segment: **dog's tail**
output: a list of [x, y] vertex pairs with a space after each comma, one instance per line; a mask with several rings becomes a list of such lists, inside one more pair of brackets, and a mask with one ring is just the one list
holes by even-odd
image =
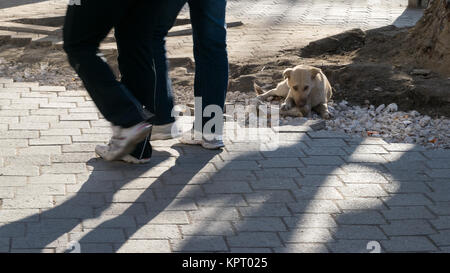
[[263, 89], [257, 84], [256, 83], [255, 81], [254, 84], [254, 89], [257, 95], [260, 95], [264, 93]]

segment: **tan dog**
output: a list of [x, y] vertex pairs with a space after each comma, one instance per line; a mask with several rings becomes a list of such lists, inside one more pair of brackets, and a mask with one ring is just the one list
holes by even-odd
[[321, 69], [315, 67], [303, 65], [300, 65], [293, 68], [287, 69], [283, 72], [284, 81], [278, 84], [276, 88], [264, 93], [264, 91], [257, 85], [254, 86], [259, 99], [264, 100], [271, 96], [277, 96], [285, 98], [285, 100], [280, 109], [282, 114], [298, 116], [308, 116], [313, 108], [323, 119], [329, 119], [331, 115], [328, 110], [327, 102], [332, 96], [332, 88], [327, 78]]

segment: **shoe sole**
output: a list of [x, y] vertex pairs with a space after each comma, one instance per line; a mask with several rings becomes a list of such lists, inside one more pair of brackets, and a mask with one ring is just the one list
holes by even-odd
[[150, 162], [152, 160], [150, 159], [140, 159], [140, 160], [138, 159], [125, 156], [120, 160], [126, 163], [139, 165], [142, 164], [146, 164]]
[[199, 145], [203, 147], [204, 149], [213, 150], [217, 150], [222, 148], [226, 146], [224, 144], [218, 145], [210, 145], [206, 143], [203, 141], [194, 142], [188, 143], [190, 142], [184, 142], [180, 140], [181, 145], [182, 144], [189, 145]]
[[120, 152], [119, 152], [109, 159], [108, 160], [108, 161], [112, 161], [119, 160], [126, 155], [130, 154], [135, 149], [136, 145], [140, 143], [142, 141], [151, 133], [152, 129], [152, 125], [149, 125], [149, 126], [143, 129], [127, 142]]

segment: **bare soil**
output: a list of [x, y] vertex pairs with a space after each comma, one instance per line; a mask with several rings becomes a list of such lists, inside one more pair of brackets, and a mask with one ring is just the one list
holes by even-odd
[[[282, 78], [281, 72], [286, 68], [301, 64], [307, 64], [322, 68], [335, 90], [333, 100], [338, 101], [344, 100], [357, 105], [375, 105], [397, 103], [401, 111], [416, 110], [431, 117], [450, 116], [450, 77], [419, 66], [415, 58], [405, 50], [405, 44], [408, 40], [409, 28], [400, 29], [390, 26], [365, 32], [357, 29], [316, 41], [303, 48], [285, 49], [275, 56], [245, 60], [230, 64], [230, 80], [229, 91], [238, 91], [248, 96], [253, 96], [253, 82], [255, 81], [265, 89], [273, 88]], [[44, 85], [64, 85], [71, 89], [82, 89], [82, 83], [68, 63], [65, 53], [61, 50], [45, 47], [16, 47], [3, 44], [0, 48], [0, 77], [12, 77], [19, 81], [37, 81]], [[188, 58], [171, 59], [171, 73], [177, 103], [187, 103], [193, 100], [194, 62]], [[118, 76], [116, 51], [103, 52]]]

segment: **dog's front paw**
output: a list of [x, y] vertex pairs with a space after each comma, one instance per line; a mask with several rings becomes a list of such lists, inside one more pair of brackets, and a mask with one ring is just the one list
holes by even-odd
[[261, 101], [265, 101], [266, 99], [264, 95], [259, 95], [255, 97], [257, 98], [257, 99]]
[[321, 114], [321, 117], [326, 120], [332, 119], [333, 118], [332, 114], [328, 112], [325, 112]]
[[281, 111], [289, 111], [291, 108], [291, 106], [287, 103], [283, 103], [280, 108]]

